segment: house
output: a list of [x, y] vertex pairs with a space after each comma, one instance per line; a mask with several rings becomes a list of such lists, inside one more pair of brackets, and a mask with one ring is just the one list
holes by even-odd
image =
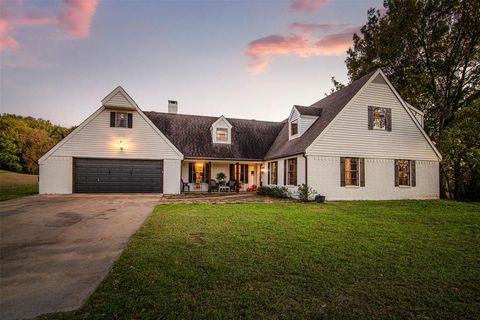
[[287, 120], [274, 122], [179, 114], [177, 101], [169, 101], [167, 113], [142, 111], [132, 98], [119, 86], [102, 100], [102, 106], [39, 160], [40, 172], [40, 193], [111, 192], [159, 192], [167, 194], [176, 194], [182, 191], [211, 191], [211, 181], [220, 172], [225, 173], [227, 181], [235, 181], [235, 191], [245, 191], [253, 185], [271, 185], [286, 186], [294, 195], [298, 185], [305, 183], [330, 200], [363, 199], [435, 199], [439, 197], [439, 162], [442, 157], [423, 129], [423, 112], [404, 102], [380, 69], [353, 82], [344, 88], [309, 106], [294, 105]]

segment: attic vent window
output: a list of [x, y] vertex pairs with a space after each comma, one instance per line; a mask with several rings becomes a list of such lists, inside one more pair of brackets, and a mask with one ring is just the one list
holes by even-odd
[[217, 128], [216, 131], [216, 140], [220, 142], [228, 142], [228, 129], [226, 128]]

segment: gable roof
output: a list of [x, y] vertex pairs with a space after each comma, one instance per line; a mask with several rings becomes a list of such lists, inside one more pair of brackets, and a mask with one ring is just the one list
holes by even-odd
[[360, 90], [377, 71], [368, 74], [352, 82], [352, 83], [338, 91], [316, 102], [309, 107], [295, 106], [300, 113], [311, 115], [320, 116], [303, 135], [295, 139], [289, 140], [288, 133], [288, 123], [285, 123], [278, 136], [265, 157], [266, 160], [288, 156], [305, 152], [306, 149], [320, 134], [347, 104]]
[[211, 126], [220, 118], [215, 117], [192, 115], [155, 112], [143, 112], [161, 132], [181, 151], [185, 158], [218, 159], [255, 160], [262, 160], [283, 126], [282, 122], [274, 122], [226, 118], [228, 122], [232, 125], [231, 132], [231, 144], [220, 144], [212, 142]]
[[315, 107], [311, 106], [311, 107], [295, 105], [293, 106], [296, 108], [300, 115], [310, 116], [314, 116], [318, 117], [320, 116], [322, 112], [322, 108]]
[[102, 106], [106, 107], [110, 107], [130, 109], [134, 110], [139, 108], [136, 103], [129, 95], [121, 86], [118, 86], [104, 98], [101, 100]]
[[[109, 108], [136, 110], [138, 113], [146, 122], [160, 137], [164, 139], [167, 144], [183, 159], [183, 155], [181, 153], [172, 142], [168, 140], [165, 136], [146, 116], [138, 106], [136, 103], [121, 86], [117, 86], [114, 90], [107, 95], [102, 101], [102, 106], [99, 108], [64, 138], [41, 157], [39, 158], [38, 163], [41, 164], [47, 159], [59, 148], [66, 143], [76, 135], [104, 110]], [[120, 103], [111, 101], [118, 98], [124, 98], [126, 103], [123, 107], [119, 104], [124, 101], [119, 99]]]

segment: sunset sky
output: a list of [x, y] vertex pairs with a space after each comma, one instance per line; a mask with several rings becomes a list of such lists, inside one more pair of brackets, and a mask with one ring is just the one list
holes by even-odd
[[351, 36], [366, 20], [367, 8], [380, 8], [382, 1], [287, 0], [283, 1], [109, 1], [82, 0], [44, 1], [0, 0], [0, 16], [1, 112], [40, 117], [65, 126], [78, 125], [101, 105], [100, 100], [118, 85], [122, 86], [144, 111], [167, 111], [167, 99], [179, 100], [179, 113], [196, 114], [279, 121], [287, 117], [293, 104], [308, 105], [324, 97], [332, 86], [330, 76], [346, 83], [345, 51], [351, 44]]

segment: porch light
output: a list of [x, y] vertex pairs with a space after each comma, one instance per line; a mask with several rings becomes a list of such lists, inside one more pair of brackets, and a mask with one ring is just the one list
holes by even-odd
[[123, 151], [125, 148], [125, 144], [123, 140], [120, 140], [118, 145], [120, 150]]

